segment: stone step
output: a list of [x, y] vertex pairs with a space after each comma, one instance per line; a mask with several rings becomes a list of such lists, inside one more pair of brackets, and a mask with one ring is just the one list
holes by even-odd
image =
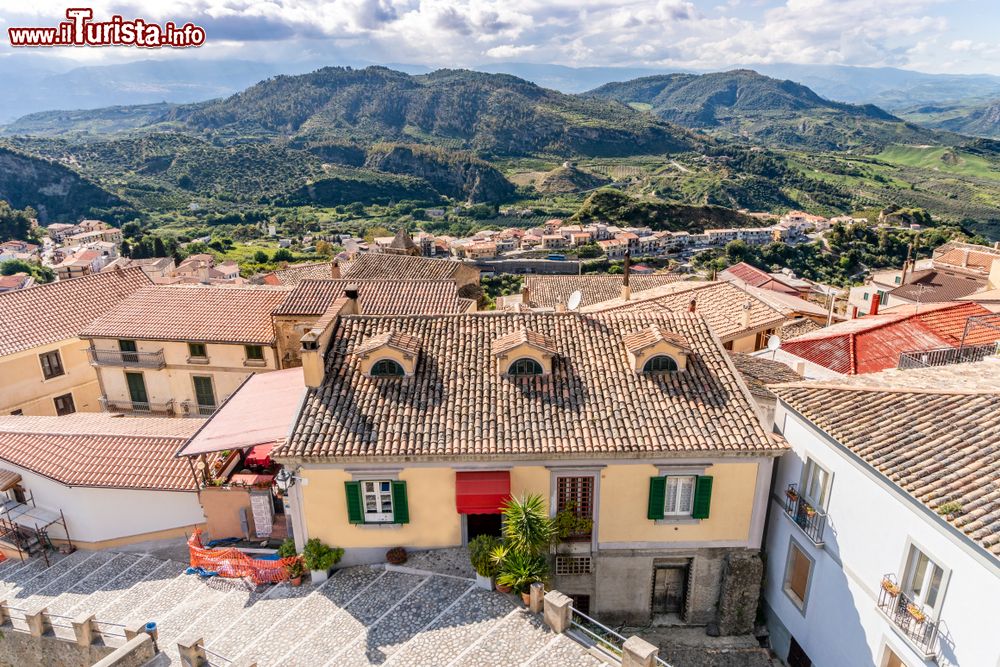
[[468, 581], [447, 577], [433, 577], [414, 590], [365, 632], [332, 662], [339, 667], [360, 667], [383, 664], [390, 656], [402, 647], [468, 590], [472, 584]]
[[32, 612], [42, 607], [53, 598], [61, 594], [89, 572], [93, 566], [91, 562], [95, 559], [96, 553], [77, 551], [55, 563], [45, 571], [44, 576], [36, 577], [18, 589], [15, 594], [8, 596], [8, 603], [23, 608]]
[[389, 664], [403, 666], [412, 665], [432, 657], [436, 664], [446, 664], [479, 638], [488, 633], [508, 614], [516, 607], [515, 603], [507, 597], [479, 588], [472, 588], [419, 635], [392, 655]]
[[275, 623], [286, 614], [299, 608], [301, 602], [313, 591], [305, 586], [293, 587], [285, 582], [279, 585], [266, 587], [262, 596], [252, 603], [232, 622], [230, 626], [217, 635], [205, 636], [206, 646], [221, 655], [232, 658], [240, 654], [248, 647], [260, 642], [262, 638]]
[[[132, 615], [144, 605], [150, 602], [184, 571], [185, 567], [182, 563], [168, 560], [164, 562], [143, 579], [127, 591], [123, 591], [120, 596], [101, 607], [95, 609], [94, 613], [98, 619], [119, 623], [134, 620]], [[140, 620], [146, 617], [139, 616]]]
[[596, 657], [587, 653], [585, 648], [575, 641], [564, 634], [559, 634], [535, 657], [524, 667], [564, 667], [568, 665], [583, 667], [604, 667], [605, 663]]
[[[152, 595], [141, 601], [131, 609], [125, 610], [123, 614], [118, 612], [112, 614], [105, 611], [108, 620], [119, 622], [118, 619], [131, 620], [160, 621], [180, 604], [187, 597], [202, 590], [201, 584], [196, 576], [190, 575], [180, 575], [185, 568], [181, 567], [169, 580], [161, 582], [157, 580], [158, 585]], [[180, 566], [179, 562], [175, 563], [175, 567]], [[120, 601], [113, 604], [118, 605]], [[159, 568], [156, 573], [160, 572]]]
[[49, 602], [48, 607], [49, 612], [53, 614], [64, 615], [91, 594], [100, 589], [120, 574], [124, 570], [137, 562], [141, 558], [135, 554], [121, 554], [112, 552], [109, 560], [99, 567], [95, 568], [60, 595]]
[[[251, 591], [241, 588], [230, 588], [211, 608], [207, 608], [196, 617], [189, 613], [186, 622], [175, 629], [173, 618], [167, 617], [165, 635], [161, 630], [161, 635], [166, 637], [171, 645], [189, 630], [196, 630], [207, 644], [221, 636], [244, 612], [257, 604], [267, 591], [263, 589]], [[227, 583], [224, 579], [217, 582], [211, 579], [204, 582], [207, 587], [215, 583]], [[198, 605], [198, 600], [188, 601]], [[224, 654], [228, 659], [232, 656]]]
[[530, 659], [544, 649], [555, 636], [543, 623], [541, 614], [535, 614], [524, 608], [517, 608], [488, 633], [449, 663], [449, 667], [477, 667], [483, 665], [494, 667], [517, 667]]
[[[142, 556], [141, 558], [102, 588], [94, 592], [68, 611], [66, 615], [74, 616], [80, 613], [92, 613], [96, 615], [96, 611], [106, 606], [128, 591], [157, 568], [163, 564], [163, 560], [150, 556]], [[98, 617], [100, 621], [107, 619]]]
[[26, 561], [24, 565], [13, 572], [10, 576], [5, 578], [2, 586], [0, 586], [0, 597], [5, 597], [10, 594], [35, 577], [42, 575], [47, 568], [46, 564], [42, 558], [37, 558]]
[[[245, 591], [238, 591], [214, 579], [202, 580], [196, 575], [180, 575], [178, 586], [170, 586], [161, 596], [157, 603], [147, 609], [144, 617], [157, 623], [161, 644], [171, 647], [187, 627], [194, 625], [207, 637], [214, 624], [207, 622], [219, 615], [225, 616], [232, 613], [233, 607], [239, 608], [250, 595]], [[216, 606], [224, 602], [228, 597], [234, 600], [217, 612]]]
[[300, 588], [310, 591], [292, 613], [287, 614], [270, 627], [266, 636], [249, 646], [242, 653], [231, 657], [235, 659], [253, 658], [260, 667], [268, 665], [284, 665], [284, 657], [297, 649], [305, 637], [316, 629], [317, 625], [339, 612], [359, 592], [378, 578], [385, 570], [369, 567], [358, 567], [335, 572], [328, 580], [318, 587], [304, 585]]

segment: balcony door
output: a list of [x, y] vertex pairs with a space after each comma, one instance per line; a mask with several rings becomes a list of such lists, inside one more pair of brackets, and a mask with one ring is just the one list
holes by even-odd
[[142, 373], [132, 372], [126, 372], [125, 374], [130, 400], [132, 403], [132, 409], [138, 411], [148, 411], [150, 409], [146, 387]]
[[193, 376], [193, 380], [195, 391], [196, 401], [200, 409], [207, 408], [214, 408], [216, 405], [216, 401], [211, 377], [205, 376]]
[[118, 342], [119, 349], [121, 353], [121, 358], [124, 363], [137, 363], [138, 361], [137, 345], [135, 340], [130, 340], [120, 339]]
[[568, 541], [586, 542], [591, 540], [594, 515], [594, 494], [595, 478], [592, 474], [584, 476], [557, 477], [556, 512], [567, 512], [582, 520], [574, 530], [564, 539]]
[[941, 590], [944, 574], [943, 569], [915, 546], [911, 546], [904, 581], [903, 592], [917, 604], [922, 606], [925, 610], [932, 611], [937, 609], [941, 595]]

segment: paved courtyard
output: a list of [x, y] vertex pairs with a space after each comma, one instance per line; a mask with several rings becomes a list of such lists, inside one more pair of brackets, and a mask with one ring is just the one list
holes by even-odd
[[[23, 615], [46, 607], [51, 614], [69, 617], [86, 612], [95, 615], [110, 645], [123, 643], [118, 625], [137, 620], [158, 622], [161, 648], [173, 664], [178, 664], [176, 641], [192, 630], [203, 637], [213, 666], [244, 659], [254, 659], [259, 666], [305, 667], [370, 665], [484, 667], [568, 665], [597, 666], [603, 663], [567, 636], [552, 634], [539, 619], [508, 596], [476, 588], [471, 578], [439, 572], [462, 572], [459, 556], [450, 554], [435, 568], [429, 553], [407, 564], [421, 569], [387, 569], [381, 566], [362, 566], [339, 570], [320, 586], [291, 587], [288, 583], [252, 589], [239, 580], [206, 579], [183, 574], [186, 564], [139, 553], [76, 552], [45, 567], [41, 560], [0, 562], [0, 595], [12, 608], [12, 622], [16, 629], [26, 629]], [[54, 633], [71, 640], [72, 629], [55, 626]]]

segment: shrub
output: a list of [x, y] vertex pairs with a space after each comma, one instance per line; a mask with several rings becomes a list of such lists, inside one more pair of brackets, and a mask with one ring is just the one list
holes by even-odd
[[496, 580], [498, 585], [509, 587], [516, 593], [522, 593], [527, 592], [533, 582], [543, 581], [548, 574], [548, 564], [545, 556], [515, 551], [509, 551], [504, 555], [500, 568], [500, 572]]
[[295, 556], [297, 552], [293, 538], [287, 538], [278, 549], [278, 555], [282, 558], [287, 558]]
[[499, 566], [494, 561], [492, 557], [494, 550], [501, 546], [501, 542], [498, 538], [488, 535], [480, 535], [469, 541], [468, 547], [469, 551], [470, 561], [474, 569], [480, 576], [494, 578], [499, 572]]
[[303, 557], [307, 568], [311, 570], [327, 571], [334, 565], [339, 562], [345, 551], [341, 548], [333, 548], [324, 544], [317, 538], [308, 540], [303, 551]]
[[513, 551], [536, 555], [546, 552], [556, 535], [552, 520], [548, 517], [542, 498], [539, 494], [519, 497], [506, 500], [502, 508], [505, 519], [503, 529], [505, 541]]
[[390, 549], [386, 553], [386, 559], [388, 563], [395, 565], [403, 565], [407, 560], [408, 556], [404, 547], [395, 547]]
[[295, 558], [294, 560], [285, 565], [285, 569], [290, 578], [294, 579], [302, 576], [305, 569], [302, 558]]

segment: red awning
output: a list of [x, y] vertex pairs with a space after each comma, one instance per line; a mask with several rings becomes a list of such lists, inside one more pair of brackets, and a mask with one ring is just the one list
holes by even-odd
[[272, 462], [269, 455], [276, 443], [270, 443], [253, 447], [247, 455], [245, 461], [249, 465], [270, 466]]
[[501, 506], [510, 495], [510, 478], [509, 471], [480, 471], [475, 472], [456, 472], [456, 503], [458, 514], [499, 514]]

